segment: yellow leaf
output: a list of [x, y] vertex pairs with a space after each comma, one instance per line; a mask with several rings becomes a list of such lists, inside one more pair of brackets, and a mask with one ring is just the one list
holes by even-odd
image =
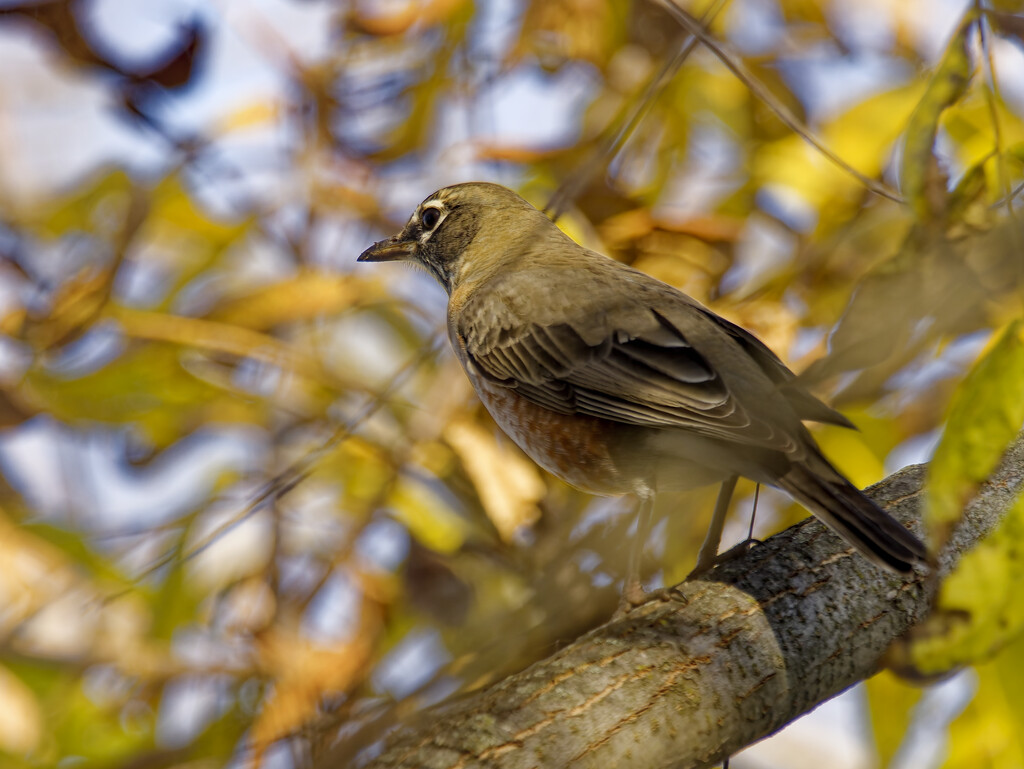
[[111, 306], [106, 313], [122, 323], [126, 334], [132, 338], [166, 342], [204, 350], [220, 352], [261, 361], [287, 368], [314, 378], [323, 378], [326, 374], [316, 361], [275, 338], [249, 329], [210, 320]]
[[22, 306], [16, 306], [9, 309], [0, 319], [0, 334], [15, 337], [20, 336], [26, 324], [27, 318], [27, 310]]
[[281, 105], [276, 102], [263, 100], [246, 104], [242, 107], [231, 112], [217, 121], [212, 132], [218, 135], [222, 135], [236, 131], [248, 129], [277, 121], [281, 115]]
[[272, 743], [295, 732], [315, 715], [321, 698], [328, 694], [346, 691], [366, 670], [367, 663], [372, 653], [372, 636], [361, 632], [356, 637], [332, 646], [319, 644], [279, 631], [262, 634], [258, 647], [262, 665], [274, 677], [274, 686], [251, 730], [250, 740], [257, 753], [261, 753]]
[[860, 433], [834, 426], [824, 425], [815, 431], [815, 437], [824, 452], [847, 477], [857, 486], [862, 488], [880, 480], [884, 474], [883, 463], [871, 450]]
[[540, 61], [542, 66], [554, 68], [569, 60], [580, 59], [602, 66], [607, 62], [620, 41], [624, 30], [621, 8], [609, 0], [545, 0], [527, 4], [521, 28], [521, 35], [512, 55], [514, 60], [533, 53]]
[[[921, 84], [914, 83], [866, 99], [826, 124], [820, 134], [822, 142], [860, 172], [870, 177], [877, 177], [888, 160], [892, 144], [900, 134], [911, 111], [911, 105], [922, 89]], [[828, 207], [836, 200], [847, 200], [859, 206], [863, 187], [860, 182], [832, 163], [798, 136], [791, 135], [767, 145], [752, 158], [754, 180], [760, 185], [780, 184], [795, 190], [826, 220], [836, 215]]]
[[124, 218], [118, 210], [127, 211], [131, 203], [133, 182], [125, 172], [118, 170], [103, 175], [81, 191], [60, 200], [52, 207], [46, 207], [38, 212], [29, 211], [25, 217], [45, 236], [59, 237], [71, 232], [80, 231], [91, 232], [97, 229], [97, 224], [104, 222], [121, 222]]
[[1020, 726], [1019, 714], [1012, 705], [1011, 698], [1019, 696], [1005, 676], [1005, 665], [993, 664], [978, 667], [978, 687], [968, 705], [949, 727], [949, 752], [942, 769], [975, 769], [980, 766], [989, 769], [1018, 769], [1024, 765], [1024, 743]]
[[171, 175], [162, 180], [151, 192], [151, 216], [147, 219], [143, 240], [153, 237], [170, 241], [181, 240], [186, 234], [200, 238], [204, 246], [214, 249], [221, 248], [237, 241], [250, 225], [251, 219], [234, 222], [217, 221], [195, 203], [177, 175]]
[[385, 586], [367, 575], [352, 573], [362, 597], [357, 625], [351, 637], [333, 644], [312, 641], [277, 626], [260, 635], [256, 641], [260, 667], [272, 677], [274, 685], [250, 733], [250, 740], [256, 752], [258, 765], [263, 752], [273, 742], [294, 732], [313, 717], [322, 697], [328, 694], [348, 691], [368, 675], [376, 641], [383, 626], [383, 608], [391, 599]]
[[883, 767], [892, 766], [891, 762], [904, 742], [910, 727], [914, 706], [920, 701], [923, 690], [902, 681], [890, 672], [884, 671], [866, 682], [866, 688], [870, 709], [871, 725], [876, 749], [879, 755], [879, 765]]
[[545, 493], [546, 487], [535, 465], [508, 445], [500, 446], [492, 433], [465, 419], [456, 419], [445, 428], [444, 437], [460, 457], [465, 468], [478, 492], [485, 511], [504, 541], [512, 541], [519, 529], [534, 524], [540, 514], [537, 503]]
[[461, 546], [465, 538], [467, 527], [466, 522], [453, 511], [424, 483], [405, 476], [398, 481], [388, 500], [388, 504], [397, 519], [404, 523], [416, 540], [425, 546], [439, 553], [453, 553]]
[[410, 1], [395, 11], [391, 9], [392, 4], [388, 4], [386, 12], [382, 12], [378, 6], [384, 4], [356, 3], [350, 13], [348, 20], [350, 24], [362, 31], [375, 36], [392, 36], [404, 33], [415, 25], [420, 27], [436, 24], [442, 22], [456, 11], [463, 4], [465, 0], [429, 0], [425, 2]]
[[42, 737], [43, 716], [41, 707], [32, 690], [20, 679], [5, 667], [0, 666], [0, 712], [3, 716], [0, 720], [0, 752], [17, 755], [29, 753], [38, 747]]
[[312, 319], [320, 316], [336, 314], [358, 302], [376, 299], [380, 293], [377, 284], [355, 279], [351, 276], [305, 271], [292, 278], [259, 289], [243, 297], [239, 297], [222, 304], [209, 315], [210, 319], [251, 329], [264, 330], [280, 324]]
[[223, 420], [230, 414], [242, 421], [261, 420], [265, 404], [249, 398], [244, 402], [232, 393], [195, 376], [184, 366], [180, 351], [170, 345], [130, 345], [125, 353], [100, 369], [76, 378], [70, 378], [42, 367], [30, 368], [14, 394], [34, 409], [45, 410], [59, 419], [70, 421], [84, 420], [123, 424], [132, 423], [157, 447], [166, 446], [194, 428], [197, 420]]
[[56, 294], [49, 316], [40, 322], [28, 324], [26, 337], [33, 346], [44, 350], [69, 341], [97, 319], [109, 293], [109, 288], [114, 276], [111, 272], [87, 269], [74, 276], [64, 283]]

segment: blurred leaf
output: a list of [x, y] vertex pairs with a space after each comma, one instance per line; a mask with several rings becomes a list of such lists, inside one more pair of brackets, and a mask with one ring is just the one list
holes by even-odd
[[139, 240], [150, 247], [141, 253], [133, 253], [132, 258], [139, 260], [160, 260], [169, 273], [165, 281], [166, 292], [157, 307], [164, 310], [170, 309], [180, 290], [212, 267], [234, 246], [241, 244], [252, 228], [253, 221], [251, 217], [233, 221], [219, 221], [195, 204], [178, 174], [170, 174], [150, 191], [150, 214], [139, 234]]
[[994, 470], [1007, 446], [1024, 424], [1024, 340], [1021, 336], [1021, 323], [1015, 322], [1005, 329], [993, 346], [979, 360], [963, 382], [952, 404], [942, 439], [935, 451], [929, 470], [925, 521], [932, 550], [941, 550], [977, 488]]
[[825, 10], [817, 0], [780, 0], [779, 5], [787, 21], [799, 21], [812, 22], [824, 24], [826, 20]]
[[[240, 398], [199, 380], [182, 367], [178, 350], [172, 346], [156, 344], [132, 348], [102, 369], [78, 378], [71, 379], [39, 368], [29, 369], [20, 390], [26, 398], [57, 418], [68, 422], [91, 421], [137, 426], [156, 447], [166, 446], [209, 420], [219, 420], [229, 415], [237, 419], [246, 414], [236, 408], [217, 412], [217, 404], [227, 398], [244, 405]], [[248, 419], [254, 418], [263, 408], [257, 403], [250, 402], [247, 407]]]
[[[949, 730], [949, 752], [942, 769], [975, 769], [980, 766], [989, 769], [1018, 769], [1024, 765], [1024, 743], [1021, 730], [1020, 695], [1013, 687], [1013, 681], [1020, 681], [1019, 666], [1015, 664], [1013, 672], [1005, 665], [991, 663], [977, 668], [978, 678], [977, 690], [963, 712], [951, 724]], [[1014, 658], [1020, 660], [1019, 648]], [[1009, 679], [1003, 676], [1008, 672], [1012, 672]], [[1015, 708], [1010, 700], [1018, 703]]]
[[511, 543], [520, 529], [530, 526], [541, 516], [537, 504], [547, 490], [536, 465], [508, 445], [498, 446], [493, 433], [466, 419], [454, 419], [445, 428], [444, 437], [460, 457], [467, 473], [473, 481], [485, 511], [504, 541]]
[[[823, 157], [800, 137], [788, 134], [784, 138], [768, 143], [751, 158], [753, 182], [757, 189], [767, 185], [778, 184], [796, 191], [819, 216], [817, 231], [826, 233], [849, 217], [851, 209], [861, 205], [863, 190], [861, 183]], [[919, 82], [906, 85], [868, 98], [856, 104], [837, 117], [827, 122], [818, 133], [824, 144], [862, 173], [870, 177], [879, 175], [887, 162], [892, 145], [900, 135], [913, 108], [913, 102], [923, 90]]]
[[37, 323], [33, 323], [27, 328], [26, 338], [35, 348], [45, 350], [67, 342], [97, 318], [107, 299], [111, 276], [107, 271], [84, 270], [64, 283], [55, 295], [49, 316]]
[[[875, 398], [890, 385], [894, 374], [928, 351], [945, 335], [966, 333], [987, 327], [990, 304], [1001, 292], [1011, 291], [1015, 281], [1007, 272], [1010, 264], [999, 264], [999, 250], [977, 237], [954, 243], [922, 226], [916, 226], [910, 232], [896, 255], [876, 266], [860, 283], [830, 340], [830, 353], [807, 368], [800, 376], [805, 382], [815, 383], [844, 372], [864, 369], [856, 378], [846, 383], [834, 402], [843, 403], [858, 399]], [[996, 260], [990, 264], [976, 264], [972, 253]], [[991, 277], [1003, 272], [996, 283]]]
[[968, 11], [964, 16], [925, 92], [910, 118], [905, 135], [901, 174], [902, 188], [908, 202], [921, 222], [941, 219], [946, 213], [946, 180], [932, 151], [942, 113], [964, 96], [972, 72], [968, 37], [978, 16], [974, 11]]
[[[942, 128], [946, 138], [950, 139], [949, 148], [953, 152], [952, 159], [960, 167], [970, 167], [979, 164], [1001, 152], [1011, 154], [1010, 147], [1024, 139], [1024, 120], [1019, 112], [996, 96], [990, 101], [973, 89], [956, 105], [956, 109], [948, 110], [943, 114]], [[998, 140], [994, 124], [994, 120], [999, 122]]]
[[464, 625], [474, 593], [472, 586], [459, 577], [447, 563], [433, 551], [420, 545], [413, 539], [406, 559], [403, 575], [409, 602], [417, 610], [426, 614], [441, 624], [457, 627]]
[[167, 574], [156, 593], [152, 602], [155, 608], [153, 615], [154, 619], [151, 634], [154, 639], [170, 640], [178, 629], [189, 624], [196, 615], [196, 611], [201, 597], [194, 594], [191, 586], [186, 579], [187, 569], [187, 562], [180, 558], [188, 531], [187, 527], [183, 527], [181, 534], [177, 538], [175, 545], [178, 556], [171, 563]]
[[260, 127], [278, 122], [282, 117], [282, 105], [276, 102], [263, 99], [253, 102], [247, 103], [231, 112], [217, 121], [214, 131], [218, 135], [224, 135]]
[[152, 212], [150, 222], [156, 231], [154, 235], [167, 237], [170, 241], [179, 240], [184, 235], [198, 236], [209, 248], [223, 248], [237, 241], [251, 227], [252, 218], [244, 218], [234, 222], [219, 221], [194, 203], [179, 174], [172, 174], [165, 177], [151, 192], [151, 202]]
[[0, 16], [11, 14], [23, 15], [44, 28], [51, 34], [59, 49], [70, 59], [79, 64], [92, 65], [107, 65], [105, 59], [97, 53], [82, 32], [79, 14], [84, 12], [83, 4], [77, 0], [45, 0], [41, 2], [35, 1], [8, 5], [0, 10]]
[[896, 766], [893, 760], [904, 743], [910, 730], [913, 719], [915, 706], [920, 702], [923, 690], [902, 681], [890, 672], [884, 671], [869, 679], [865, 683], [874, 742], [881, 767]]
[[409, 530], [412, 535], [423, 545], [440, 553], [452, 553], [462, 545], [468, 530], [468, 524], [445, 504], [431, 488], [421, 481], [408, 477], [402, 477], [389, 496], [388, 503], [394, 514]]
[[117, 169], [99, 175], [81, 188], [49, 205], [40, 206], [37, 211], [30, 211], [26, 216], [28, 223], [44, 237], [54, 238], [81, 232], [92, 232], [98, 229], [109, 232], [123, 221], [128, 210], [135, 185], [132, 179], [123, 170]]
[[225, 763], [235, 752], [246, 731], [251, 725], [251, 718], [241, 711], [236, 699], [231, 707], [219, 717], [213, 720], [191, 746], [191, 755], [197, 759], [196, 764], [209, 760], [224, 759]]
[[345, 512], [358, 520], [370, 514], [368, 504], [379, 505], [382, 497], [397, 479], [390, 458], [384, 449], [358, 436], [351, 436], [318, 461], [311, 478], [334, 484], [339, 484], [343, 487], [345, 496]]
[[89, 763], [100, 766], [120, 763], [137, 753], [153, 749], [154, 744], [155, 720], [151, 712], [143, 711], [144, 715], [132, 719], [130, 729], [123, 728], [121, 720], [121, 703], [116, 701], [99, 704], [91, 700], [80, 681], [69, 682], [59, 698], [53, 698], [48, 703], [48, 724], [56, 736], [61, 757], [79, 756]]
[[[318, 361], [276, 338], [236, 325], [189, 317], [117, 307], [109, 309], [109, 314], [122, 323], [126, 334], [133, 338], [161, 342], [169, 342], [186, 347], [229, 354], [262, 361], [275, 366], [290, 369], [309, 377], [323, 379], [327, 377]], [[270, 310], [281, 312], [286, 308], [271, 306]], [[251, 316], [243, 319], [255, 322]]]
[[435, 115], [451, 82], [452, 59], [465, 35], [472, 16], [472, 4], [450, 0], [434, 0], [440, 3], [454, 2], [451, 19], [443, 29], [444, 42], [434, 50], [434, 58], [426, 67], [418, 69], [415, 73], [417, 81], [404, 93], [408, 100], [408, 109], [402, 121], [395, 126], [391, 133], [371, 155], [377, 163], [387, 163], [419, 150], [429, 144], [429, 138], [434, 127]]
[[1017, 38], [1019, 42], [1024, 43], [1024, 17], [1020, 13], [1020, 0], [998, 0], [992, 4], [997, 8], [1003, 8], [1007, 10], [989, 10], [987, 17], [993, 24], [998, 32], [1003, 35]]
[[[381, 630], [382, 617], [380, 597], [364, 591], [350, 638], [331, 644], [314, 642], [294, 635], [282, 628], [274, 628], [260, 635], [258, 641], [260, 664], [273, 678], [274, 686], [250, 732], [249, 741], [259, 755], [273, 742], [296, 731], [314, 716], [320, 701], [325, 695], [347, 692], [369, 673], [369, 662], [374, 653], [376, 639]], [[361, 580], [361, 588], [374, 589]]]
[[425, 0], [425, 2], [410, 2], [396, 8], [389, 5], [383, 11], [375, 4], [360, 2], [352, 3], [346, 22], [358, 31], [382, 37], [400, 35], [415, 27], [421, 29], [426, 26], [443, 23], [461, 7], [467, 0]]
[[84, 568], [91, 577], [97, 580], [109, 582], [116, 586], [128, 585], [129, 581], [119, 568], [111, 561], [109, 554], [97, 551], [88, 545], [79, 531], [74, 531], [43, 523], [26, 523], [19, 527], [21, 535], [36, 537], [57, 549], [73, 563], [79, 567]]
[[621, 41], [624, 4], [613, 0], [533, 0], [527, 4], [519, 39], [511, 57], [513, 61], [529, 54], [535, 55], [545, 68], [556, 69], [568, 61], [583, 60], [602, 67], [607, 63], [612, 51]]
[[29, 754], [38, 747], [43, 737], [43, 713], [38, 700], [31, 688], [4, 666], [0, 664], [0, 712], [3, 716], [0, 720], [0, 753], [19, 754]]
[[1024, 582], [1024, 496], [1020, 496], [1009, 510], [997, 529], [961, 558], [954, 572], [942, 582], [936, 607], [926, 621], [914, 628], [908, 639], [905, 660], [900, 665], [914, 674], [927, 677], [944, 674], [961, 666], [987, 660], [997, 651], [1019, 636], [1024, 628], [1024, 603], [1019, 599]]
[[984, 162], [970, 168], [963, 176], [949, 196], [947, 207], [949, 227], [948, 234], [951, 238], [962, 237], [969, 231], [987, 229], [992, 219], [992, 212], [988, 198], [988, 182]]
[[136, 82], [144, 81], [156, 84], [167, 89], [179, 89], [190, 84], [207, 42], [208, 33], [204, 24], [196, 17], [186, 24], [178, 27], [176, 39], [168, 50], [160, 52], [151, 60], [129, 72], [122, 72]]
[[868, 446], [863, 436], [858, 432], [831, 425], [822, 425], [814, 431], [815, 438], [826, 455], [832, 459], [837, 468], [859, 488], [863, 488], [880, 480], [885, 475], [882, 461]]
[[0, 430], [18, 426], [37, 414], [29, 404], [21, 402], [16, 393], [5, 390], [4, 383], [0, 381]]
[[210, 319], [223, 323], [258, 330], [267, 330], [277, 325], [334, 315], [359, 303], [377, 300], [384, 296], [377, 283], [348, 276], [309, 271], [303, 271], [294, 277], [256, 290], [243, 297], [238, 297], [222, 303], [209, 315]]
[[[1004, 695], [1004, 701], [1009, 713], [1010, 721], [1018, 725], [1024, 724], [1024, 667], [1021, 663], [1024, 658], [1024, 636], [1020, 636], [1006, 647], [999, 656], [991, 661], [976, 667], [980, 674], [985, 678], [992, 672], [992, 677], [1000, 682]], [[1019, 727], [1017, 733], [1020, 740]], [[1024, 765], [1023, 761], [1018, 765]]]

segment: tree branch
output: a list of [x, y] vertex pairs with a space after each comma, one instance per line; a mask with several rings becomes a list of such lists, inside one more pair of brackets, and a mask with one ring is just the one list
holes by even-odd
[[[950, 571], [961, 555], [993, 528], [1024, 486], [1024, 437], [1019, 437], [994, 475], [967, 508], [964, 520], [941, 558], [936, 578], [919, 574], [906, 581], [877, 569], [813, 519], [801, 522], [697, 580], [683, 582], [660, 600], [653, 600], [587, 634], [550, 657], [486, 689], [431, 711], [394, 733], [372, 768], [425, 767], [436, 769], [555, 767], [705, 767], [781, 729], [787, 723], [880, 669], [882, 656], [891, 643], [927, 614], [939, 579]], [[918, 528], [925, 466], [910, 466], [868, 490], [868, 494], [899, 520]]]

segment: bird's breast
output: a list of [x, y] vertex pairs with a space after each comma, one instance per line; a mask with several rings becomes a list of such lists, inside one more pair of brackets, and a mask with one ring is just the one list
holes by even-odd
[[475, 389], [488, 411], [502, 430], [528, 455], [539, 465], [566, 482], [588, 493], [603, 495], [618, 495], [636, 491], [640, 480], [622, 470], [621, 463], [616, 461], [616, 454], [627, 437], [618, 434], [623, 426], [596, 418], [580, 415], [558, 413], [538, 405], [517, 394], [514, 388], [505, 387], [471, 375]]

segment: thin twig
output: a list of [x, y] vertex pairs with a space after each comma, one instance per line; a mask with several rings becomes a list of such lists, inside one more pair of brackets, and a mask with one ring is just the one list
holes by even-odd
[[984, 90], [985, 99], [993, 130], [997, 180], [1008, 215], [1012, 218], [1016, 218], [1013, 203], [1014, 196], [1011, 192], [1009, 178], [1006, 167], [1002, 131], [998, 113], [997, 102], [1002, 100], [994, 64], [987, 18], [984, 11], [982, 0], [973, 0], [978, 15], [977, 23], [983, 55], [982, 64], [986, 82]]
[[791, 129], [838, 167], [859, 181], [870, 191], [880, 196], [903, 204], [904, 198], [884, 184], [862, 173], [840, 157], [815, 136], [801, 120], [746, 68], [739, 57], [705, 31], [699, 22], [679, 6], [678, 0], [656, 0], [659, 4], [668, 9], [688, 32], [699, 40], [762, 101]]
[[[668, 84], [672, 81], [696, 45], [697, 39], [691, 34], [676, 55], [666, 62], [656, 77], [652, 79], [626, 120], [614, 135], [607, 135], [584, 163], [561, 184], [543, 210], [556, 222], [564, 212], [569, 203], [574, 200], [600, 167], [612, 163]], [[710, 24], [729, 0], [718, 0], [701, 18], [700, 24]]]
[[[183, 562], [190, 560], [206, 550], [222, 536], [249, 518], [271, 499], [279, 499], [291, 491], [311, 474], [320, 460], [344, 441], [363, 423], [385, 405], [390, 395], [425, 361], [436, 354], [441, 342], [436, 342], [405, 364], [386, 387], [382, 389], [352, 421], [340, 427], [318, 447], [309, 451], [265, 484], [240, 511], [216, 527], [199, 542], [186, 552], [179, 554], [175, 548], [149, 565], [132, 579], [132, 584], [136, 585], [150, 575], [179, 558]], [[102, 598], [103, 603], [108, 603], [130, 592], [130, 587]]]

